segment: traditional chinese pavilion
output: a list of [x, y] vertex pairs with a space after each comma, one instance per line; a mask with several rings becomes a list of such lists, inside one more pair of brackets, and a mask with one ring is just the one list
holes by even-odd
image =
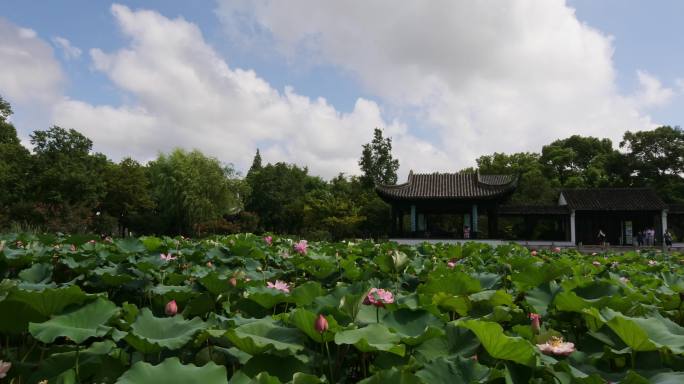
[[477, 173], [442, 173], [420, 174], [410, 172], [406, 183], [395, 185], [377, 185], [377, 194], [392, 207], [392, 237], [412, 239], [465, 239], [543, 240], [576, 244], [598, 244], [597, 234], [601, 229], [606, 235], [606, 241], [615, 245], [630, 245], [636, 242], [636, 232], [649, 228], [655, 229], [658, 242], [662, 241], [662, 235], [668, 227], [668, 210], [674, 221], [676, 231], [684, 230], [684, 214], [680, 206], [667, 206], [651, 188], [614, 188], [564, 189], [560, 191], [557, 206], [515, 206], [509, 204], [509, 200], [517, 185], [517, 177], [510, 175], [485, 175]]

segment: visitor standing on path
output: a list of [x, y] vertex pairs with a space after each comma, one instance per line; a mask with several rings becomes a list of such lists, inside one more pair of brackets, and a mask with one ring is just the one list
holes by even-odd
[[599, 244], [603, 246], [605, 246], [606, 235], [601, 228], [600, 230], [599, 228], [598, 236], [597, 236]]
[[671, 249], [672, 245], [672, 235], [669, 231], [667, 229], [664, 235], [664, 242], [666, 246], [668, 251]]

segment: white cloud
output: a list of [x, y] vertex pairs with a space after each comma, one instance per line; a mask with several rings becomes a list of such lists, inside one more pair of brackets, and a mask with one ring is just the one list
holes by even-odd
[[437, 162], [446, 157], [427, 143], [411, 137], [400, 123], [384, 121], [379, 105], [370, 100], [358, 99], [350, 113], [340, 113], [323, 98], [313, 99], [297, 94], [290, 86], [281, 93], [252, 71], [232, 68], [205, 42], [199, 27], [180, 18], [169, 19], [154, 11], [133, 11], [123, 5], [113, 5], [112, 12], [123, 33], [131, 42], [128, 46], [113, 53], [95, 49], [90, 51], [95, 69], [106, 74], [119, 89], [133, 96], [136, 101], [134, 105], [120, 107], [94, 106], [80, 101], [66, 100], [56, 108], [54, 117], [57, 124], [77, 129], [93, 139], [96, 149], [116, 157], [132, 155], [140, 159], [152, 158], [158, 151], [166, 151], [174, 147], [197, 148], [222, 160], [236, 163], [244, 169], [249, 166], [256, 147], [261, 147], [265, 161], [286, 161], [308, 166], [313, 173], [329, 177], [341, 172], [358, 173], [357, 163], [363, 143], [370, 141], [374, 127], [387, 127], [388, 131], [395, 132], [398, 146], [405, 142], [420, 143], [426, 157], [432, 157]]
[[51, 39], [54, 44], [62, 50], [65, 59], [69, 60], [76, 59], [80, 57], [82, 53], [81, 49], [77, 47], [72, 45], [70, 41], [64, 37], [56, 36]]
[[12, 103], [21, 105], [29, 103], [38, 104], [39, 106], [50, 105], [61, 96], [64, 77], [59, 64], [54, 58], [52, 48], [37, 36], [36, 32], [30, 29], [19, 27], [1, 18], [0, 19], [0, 68], [0, 94]]
[[[644, 108], [666, 103], [671, 98], [671, 90], [662, 87], [657, 79], [642, 72], [638, 74], [643, 89], [634, 96], [622, 95], [616, 90], [612, 38], [578, 21], [574, 12], [563, 0], [467, 1], [372, 1], [327, 2], [313, 0], [275, 1], [218, 0], [217, 13], [232, 37], [253, 44], [252, 49], [275, 49], [295, 63], [331, 65], [356, 74], [364, 87], [394, 108], [418, 110], [418, 121], [432, 128], [438, 148], [449, 155], [455, 169], [473, 164], [477, 156], [498, 151], [510, 152], [526, 150], [539, 151], [542, 145], [573, 134], [591, 135], [618, 140], [626, 130], [648, 129], [654, 125]], [[402, 164], [413, 160], [410, 146], [401, 155]], [[429, 157], [419, 161], [423, 168], [431, 168]]]

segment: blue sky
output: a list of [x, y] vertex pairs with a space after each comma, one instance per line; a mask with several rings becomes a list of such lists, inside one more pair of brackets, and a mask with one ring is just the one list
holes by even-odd
[[[31, 131], [55, 124], [76, 128], [95, 140], [95, 148], [116, 160], [129, 155], [143, 161], [176, 146], [198, 148], [244, 170], [258, 146], [268, 161], [287, 161], [309, 166], [313, 173], [331, 177], [339, 172], [354, 173], [361, 144], [370, 140], [374, 126], [381, 126], [394, 140], [404, 175], [410, 168], [422, 171], [453, 171], [472, 165], [477, 156], [498, 151], [539, 151], [543, 144], [575, 133], [618, 139], [625, 130], [649, 129], [661, 124], [680, 125], [682, 118], [684, 72], [678, 64], [684, 55], [678, 24], [684, 3], [676, 1], [563, 0], [513, 1], [501, 8], [497, 2], [482, 2], [471, 8], [467, 2], [406, 3], [399, 9], [392, 2], [328, 4], [303, 0], [290, 2], [225, 0], [195, 2], [179, 1], [120, 1], [116, 3], [80, 0], [49, 2], [8, 0], [0, 12], [0, 27], [17, 33], [5, 43], [0, 42], [0, 61], [10, 74], [0, 78], [0, 94], [14, 104], [14, 122], [25, 141]], [[57, 40], [68, 39], [71, 56]], [[35, 36], [22, 34], [22, 29], [35, 30]]]

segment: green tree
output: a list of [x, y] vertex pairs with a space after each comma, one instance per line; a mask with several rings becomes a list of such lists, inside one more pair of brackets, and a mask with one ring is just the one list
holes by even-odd
[[629, 150], [626, 156], [631, 171], [633, 184], [653, 187], [667, 200], [671, 201], [684, 202], [684, 131], [679, 127], [662, 126], [650, 131], [626, 132], [619, 146]]
[[399, 161], [393, 158], [391, 153], [392, 147], [392, 142], [391, 138], [383, 138], [382, 129], [375, 128], [372, 142], [362, 146], [362, 155], [358, 163], [362, 172], [361, 180], [364, 186], [371, 188], [377, 184], [396, 184], [397, 180], [397, 171], [399, 167]]
[[259, 217], [262, 229], [281, 233], [300, 234], [304, 228], [303, 212], [305, 205], [304, 197], [309, 192], [315, 189], [325, 188], [325, 182], [319, 178], [308, 175], [308, 169], [299, 167], [295, 165], [280, 162], [275, 164], [267, 164], [258, 172], [252, 173], [247, 179], [251, 193], [245, 208], [249, 211], [256, 213]]
[[515, 153], [510, 155], [502, 153], [495, 153], [491, 155], [482, 156], [476, 160], [479, 172], [483, 174], [512, 174], [518, 176], [518, 184], [516, 189], [511, 198], [511, 203], [516, 204], [552, 204], [557, 197], [557, 193], [555, 189], [557, 185], [554, 180], [550, 180], [544, 176], [539, 154], [533, 153], [525, 152], [523, 153]]
[[56, 125], [45, 131], [36, 131], [30, 136], [34, 152], [32, 164], [31, 193], [37, 211], [42, 218], [42, 224], [48, 229], [59, 231], [85, 231], [90, 225], [95, 214], [96, 208], [105, 194], [106, 188], [104, 176], [109, 161], [103, 154], [91, 153], [92, 141], [80, 133], [72, 129], [67, 130]]
[[167, 155], [162, 154], [154, 161], [149, 164], [153, 194], [159, 214], [167, 224], [166, 231], [172, 233], [201, 235], [200, 226], [206, 222], [239, 212], [243, 206], [243, 199], [248, 190], [243, 182], [237, 178], [237, 174], [231, 166], [223, 166], [217, 159], [208, 157], [196, 150], [189, 152], [180, 149], [176, 149]]
[[543, 147], [540, 162], [545, 167], [546, 175], [550, 178], [558, 180], [563, 187], [597, 187], [609, 183], [611, 176], [606, 173], [605, 166], [608, 157], [613, 156], [617, 152], [613, 149], [611, 140], [575, 135], [568, 138], [555, 141]]
[[0, 122], [3, 122], [13, 114], [10, 103], [5, 100], [0, 95]]
[[252, 164], [247, 174], [249, 177], [249, 175], [259, 171], [262, 169], [262, 160], [259, 149], [257, 148], [255, 156], [254, 156]]
[[26, 219], [19, 216], [19, 208], [25, 201], [28, 190], [28, 184], [30, 172], [30, 154], [28, 150], [22, 146], [18, 137], [17, 132], [13, 125], [6, 120], [12, 113], [11, 106], [0, 96], [0, 185], [2, 185], [2, 193], [0, 193], [0, 226], [8, 225], [12, 216], [15, 219]]
[[[131, 228], [131, 220], [154, 207], [154, 203], [152, 199], [149, 176], [146, 168], [131, 158], [125, 158], [118, 164], [112, 163], [108, 165], [105, 172], [106, 194], [100, 205], [100, 214], [97, 221], [103, 224], [107, 222], [106, 218], [110, 217], [116, 221], [119, 234], [123, 237]], [[108, 229], [106, 225], [98, 229], [103, 232]]]

